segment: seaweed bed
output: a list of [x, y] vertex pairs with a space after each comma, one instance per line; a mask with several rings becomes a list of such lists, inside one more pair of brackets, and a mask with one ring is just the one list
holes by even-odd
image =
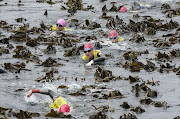
[[[137, 1], [133, 0], [120, 1], [102, 0], [48, 0], [29, 0], [23, 1], [0, 0], [0, 5], [1, 9], [0, 14], [0, 88], [0, 118], [16, 118], [20, 119], [33, 118], [70, 118], [83, 119], [87, 118], [92, 119], [142, 119], [147, 118], [152, 119], [156, 118], [165, 119], [180, 119], [179, 109], [180, 91], [179, 87], [180, 63], [180, 21], [179, 17], [180, 13], [180, 2], [168, 0]], [[59, 113], [55, 110], [49, 108], [50, 96], [33, 94], [30, 99], [26, 97], [27, 91], [33, 88], [48, 88], [55, 91], [67, 99], [71, 106], [71, 112], [67, 114]], [[86, 68], [81, 60], [83, 53], [83, 45], [88, 42], [92, 42], [94, 49], [100, 49], [107, 60], [103, 63], [96, 64]], [[73, 30], [66, 31], [55, 37], [50, 36], [52, 25], [60, 18], [64, 18], [67, 23], [66, 27]], [[113, 29], [116, 30], [119, 36], [124, 37], [124, 41], [114, 44], [107, 40], [109, 31]], [[126, 6], [128, 11], [123, 13], [119, 11], [122, 6]], [[139, 3], [150, 4], [150, 7], [140, 7]]]

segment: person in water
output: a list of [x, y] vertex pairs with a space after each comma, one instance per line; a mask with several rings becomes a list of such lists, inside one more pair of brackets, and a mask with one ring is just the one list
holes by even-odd
[[68, 113], [70, 110], [70, 108], [66, 101], [60, 96], [57, 96], [55, 92], [51, 90], [47, 89], [32, 89], [28, 91], [27, 96], [28, 97], [29, 97], [33, 94], [31, 93], [39, 93], [48, 95], [52, 98], [53, 102], [53, 104], [49, 107], [54, 108], [59, 108], [59, 112], [66, 113]]
[[67, 30], [66, 26], [65, 28], [66, 24], [66, 23], [64, 19], [59, 19], [58, 21], [57, 19], [56, 25], [54, 25], [53, 24], [52, 29], [54, 32], [51, 33], [50, 36], [54, 36], [60, 32], [60, 31]]
[[84, 66], [89, 66], [96, 62], [101, 62], [105, 60], [105, 58], [103, 57], [101, 57], [101, 51], [99, 50], [93, 50], [93, 47], [91, 43], [86, 43], [84, 46], [84, 55], [82, 56], [82, 60], [86, 61], [90, 61]]
[[108, 40], [109, 40], [113, 43], [120, 42], [118, 41], [123, 41], [124, 39], [120, 37], [118, 37], [118, 35], [116, 31], [115, 30], [111, 30], [109, 34], [109, 36]]

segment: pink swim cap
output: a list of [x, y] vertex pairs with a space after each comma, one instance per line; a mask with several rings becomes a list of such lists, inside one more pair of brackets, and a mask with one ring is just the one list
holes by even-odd
[[66, 24], [66, 23], [64, 19], [59, 19], [57, 22], [57, 24], [61, 24], [64, 28]]
[[84, 46], [84, 50], [93, 50], [92, 44], [90, 43], [86, 43]]
[[120, 8], [120, 12], [127, 12], [127, 8], [123, 6], [123, 7]]
[[64, 104], [59, 108], [59, 112], [66, 113], [70, 111], [70, 108], [68, 104]]
[[117, 36], [117, 32], [115, 30], [111, 30], [109, 34], [109, 37], [112, 36], [114, 37]]

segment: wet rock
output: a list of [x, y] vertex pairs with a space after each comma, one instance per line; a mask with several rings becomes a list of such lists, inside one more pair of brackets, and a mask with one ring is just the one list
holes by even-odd
[[140, 114], [146, 111], [140, 106], [139, 106], [137, 107], [136, 107], [130, 110], [131, 111], [138, 113], [136, 114]]
[[48, 45], [46, 49], [44, 51], [45, 54], [56, 54], [56, 49], [57, 48], [53, 47], [53, 44], [49, 44], [51, 45]]
[[121, 115], [119, 119], [136, 119], [138, 118], [134, 115], [130, 113], [126, 114], [123, 114], [122, 117]]
[[80, 55], [79, 49], [76, 47], [72, 47], [72, 48], [66, 51], [65, 52], [63, 56], [67, 57], [72, 56]]
[[124, 103], [120, 105], [121, 107], [125, 109], [129, 109], [130, 107], [128, 103], [126, 102], [122, 102]]
[[44, 116], [47, 117], [60, 118], [73, 118], [70, 114], [68, 115], [61, 113], [58, 112], [53, 110], [53, 109], [50, 110], [52, 111], [48, 113]]

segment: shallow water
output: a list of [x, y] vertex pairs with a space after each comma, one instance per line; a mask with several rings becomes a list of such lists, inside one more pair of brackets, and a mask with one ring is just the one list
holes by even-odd
[[[109, 104], [110, 108], [115, 109], [115, 112], [108, 112], [107, 114], [109, 118], [111, 117], [116, 119], [125, 113], [127, 114], [133, 111], [126, 110], [119, 106], [121, 104], [125, 101], [134, 107], [141, 106], [146, 112], [139, 114], [134, 113], [138, 119], [142, 119], [146, 118], [151, 119], [157, 118], [162, 119], [170, 119], [180, 115], [180, 109], [178, 106], [180, 97], [180, 88], [179, 90], [180, 78], [175, 73], [171, 71], [168, 73], [160, 73], [156, 70], [152, 72], [146, 72], [144, 69], [137, 73], [134, 73], [121, 67], [115, 67], [115, 62], [124, 62], [123, 55], [126, 51], [142, 51], [149, 50], [149, 54], [144, 54], [138, 57], [139, 61], [146, 63], [146, 59], [155, 58], [156, 51], [167, 52], [179, 48], [179, 44], [175, 44], [168, 48], [164, 49], [156, 48], [151, 45], [153, 40], [160, 37], [165, 34], [174, 33], [175, 30], [170, 30], [165, 32], [159, 31], [154, 36], [145, 36], [146, 42], [138, 44], [127, 40], [133, 37], [133, 34], [120, 34], [125, 40], [117, 44], [113, 44], [107, 41], [105, 37], [102, 38], [98, 35], [97, 30], [101, 29], [108, 33], [111, 29], [107, 29], [105, 25], [107, 21], [99, 18], [102, 13], [101, 9], [106, 3], [108, 10], [112, 6], [108, 0], [103, 3], [96, 0], [83, 0], [84, 6], [91, 5], [95, 7], [94, 10], [84, 11], [78, 11], [74, 15], [69, 17], [69, 12], [60, 10], [60, 6], [65, 4], [63, 2], [52, 5], [46, 3], [36, 3], [35, 0], [22, 0], [23, 6], [18, 6], [18, 0], [5, 0], [0, 2], [0, 20], [4, 20], [8, 23], [17, 27], [23, 25], [22, 23], [17, 23], [15, 19], [22, 17], [28, 20], [23, 23], [30, 23], [30, 27], [34, 26], [38, 27], [42, 20], [47, 25], [51, 25], [55, 24], [56, 20], [63, 17], [67, 22], [67, 28], [70, 24], [70, 19], [78, 19], [80, 23], [84, 24], [85, 19], [89, 19], [90, 21], [94, 21], [101, 24], [102, 28], [92, 30], [86, 30], [71, 28], [76, 30], [69, 31], [69, 33], [75, 34], [79, 37], [94, 34], [104, 46], [101, 50], [103, 54], [113, 54], [114, 58], [107, 58], [104, 65], [99, 65], [107, 70], [111, 70], [114, 76], [120, 76], [129, 77], [129, 75], [133, 76], [137, 76], [146, 81], [149, 80], [160, 81], [159, 86], [147, 86], [158, 91], [158, 97], [151, 99], [155, 101], [166, 101], [168, 105], [173, 107], [165, 109], [161, 107], [160, 108], [149, 105], [141, 105], [138, 100], [141, 98], [145, 98], [145, 96], [135, 97], [135, 94], [131, 91], [134, 84], [130, 84], [129, 81], [119, 80], [104, 83], [94, 82], [94, 73], [97, 67], [96, 65], [89, 68], [84, 67], [84, 65], [81, 60], [83, 53], [81, 50], [80, 56], [70, 57], [63, 57], [64, 49], [60, 46], [56, 46], [57, 52], [55, 55], [47, 55], [42, 52], [42, 49], [46, 49], [47, 45], [41, 45], [36, 48], [38, 49], [28, 47], [33, 54], [40, 56], [40, 60], [44, 61], [49, 57], [64, 59], [57, 61], [66, 65], [55, 67], [59, 72], [58, 74], [53, 74], [56, 79], [59, 75], [61, 80], [55, 80], [49, 83], [39, 83], [34, 80], [46, 74], [41, 71], [45, 68], [41, 66], [34, 66], [37, 64], [30, 62], [26, 64], [26, 68], [33, 71], [21, 71], [21, 73], [11, 73], [1, 74], [0, 81], [0, 107], [14, 108], [15, 109], [41, 113], [43, 119], [43, 114], [50, 112], [48, 105], [51, 100], [49, 96], [34, 94], [30, 99], [26, 97], [26, 93], [29, 89], [36, 88], [48, 88], [56, 91], [58, 86], [65, 85], [69, 87], [68, 89], [59, 89], [58, 93], [65, 97], [73, 108], [70, 114], [76, 118], [86, 119], [96, 111], [92, 105], [97, 107], [107, 105]], [[108, 89], [101, 89], [105, 93], [115, 90], [119, 90], [127, 98], [117, 99], [99, 99], [91, 97], [91, 93], [98, 90], [91, 89], [85, 96], [71, 96], [67, 93], [79, 91], [83, 86], [87, 86], [90, 85], [95, 85], [110, 88]], [[167, 2], [172, 6], [176, 7], [176, 1], [166, 0], [158, 1], [153, 0], [149, 3], [157, 5], [152, 9], [141, 9], [139, 15], [142, 16], [149, 15], [156, 19], [164, 20], [164, 22], [172, 20], [170, 18], [166, 18], [164, 14], [161, 13], [160, 8], [163, 3]], [[8, 62], [13, 64], [17, 62], [25, 62], [25, 60], [12, 58], [13, 50], [10, 50], [12, 54], [3, 54], [0, 58], [0, 66]], [[110, 12], [106, 15], [116, 16], [117, 15], [127, 23], [133, 18], [134, 13], [122, 13]], [[134, 0], [128, 0], [124, 1], [116, 0], [117, 2], [116, 6], [126, 5], [129, 11]], [[179, 58], [174, 58], [171, 64], [177, 67], [180, 66]], [[0, 29], [1, 32], [7, 37], [13, 33]], [[179, 15], [171, 18], [179, 23], [180, 23]], [[20, 45], [24, 45], [24, 44], [12, 42], [13, 46]], [[160, 63], [154, 60], [152, 62], [156, 64], [159, 68]], [[47, 37], [52, 31], [46, 30]], [[82, 41], [76, 45], [79, 46], [86, 42]], [[47, 8], [48, 14], [47, 16], [43, 15]], [[141, 0], [139, 2], [147, 3], [147, 1]], [[14, 91], [18, 89], [25, 89], [22, 91]], [[97, 41], [91, 41], [93, 45]], [[5, 45], [0, 43], [0, 46], [7, 46]], [[37, 35], [32, 35], [32, 37], [37, 37]], [[83, 78], [87, 79], [85, 81], [81, 80]], [[8, 5], [4, 5], [7, 1]], [[71, 60], [68, 62], [64, 61], [66, 60]], [[75, 79], [77, 76], [77, 82]]]

